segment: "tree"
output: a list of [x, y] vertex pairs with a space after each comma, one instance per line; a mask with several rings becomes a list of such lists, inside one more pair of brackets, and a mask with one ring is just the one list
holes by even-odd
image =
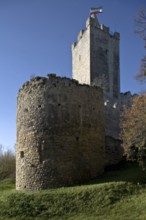
[[[143, 169], [145, 169], [146, 165], [146, 93], [142, 93], [144, 94], [138, 95], [133, 97], [131, 106], [124, 106], [122, 115], [121, 116], [121, 124], [120, 122], [121, 130], [121, 138], [123, 142], [123, 146], [125, 151], [125, 155], [126, 155], [128, 159], [137, 160], [138, 160]], [[135, 20], [136, 28], [135, 32], [144, 40], [144, 47], [146, 50], [146, 8], [142, 7], [139, 11], [139, 12]], [[138, 81], [146, 83], [146, 56], [144, 56], [141, 61], [141, 65], [139, 73], [135, 76]]]
[[[135, 33], [139, 35], [144, 41], [144, 47], [146, 50], [146, 8], [142, 7], [139, 11], [139, 12], [135, 20], [136, 28]], [[137, 73], [136, 78], [138, 81], [146, 83], [146, 54], [141, 60], [140, 70], [138, 74]]]
[[[121, 138], [123, 142], [123, 146], [125, 151], [125, 155], [126, 155], [128, 159], [136, 159], [145, 163], [146, 159], [146, 93], [138, 96], [134, 96], [133, 98], [131, 107], [124, 106], [122, 115], [121, 116], [121, 124], [120, 122], [121, 128]], [[141, 163], [142, 167], [143, 166], [145, 165]]]
[[2, 145], [0, 143], [0, 180], [2, 180], [6, 178], [11, 178], [15, 179], [15, 163], [16, 161], [14, 152], [10, 151], [12, 150], [8, 150], [4, 151], [3, 149], [4, 149]]

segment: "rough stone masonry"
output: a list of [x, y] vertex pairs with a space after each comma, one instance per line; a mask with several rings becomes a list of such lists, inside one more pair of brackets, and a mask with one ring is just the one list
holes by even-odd
[[103, 98], [102, 89], [85, 85], [80, 85], [76, 80], [72, 80], [65, 78], [57, 77], [52, 74], [47, 77], [35, 77], [30, 82], [26, 82], [22, 87], [19, 92], [17, 100], [17, 131], [16, 164], [16, 190], [22, 190], [26, 189], [33, 190], [38, 190], [82, 183], [95, 177], [104, 172], [105, 158], [105, 135], [104, 112]]

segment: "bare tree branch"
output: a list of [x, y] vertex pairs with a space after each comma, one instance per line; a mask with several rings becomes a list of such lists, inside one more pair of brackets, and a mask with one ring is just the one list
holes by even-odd
[[146, 36], [146, 8], [142, 7], [143, 8], [140, 8], [139, 12], [135, 19], [135, 23], [136, 27], [135, 33], [138, 34], [143, 38], [145, 38]]
[[[139, 11], [137, 17], [136, 15], [135, 22], [136, 28], [135, 33], [139, 35], [144, 41], [144, 47], [146, 50], [146, 8], [142, 7]], [[146, 83], [146, 54], [141, 60], [140, 70], [138, 74], [137, 73], [135, 77], [136, 79], [137, 80], [142, 83]]]

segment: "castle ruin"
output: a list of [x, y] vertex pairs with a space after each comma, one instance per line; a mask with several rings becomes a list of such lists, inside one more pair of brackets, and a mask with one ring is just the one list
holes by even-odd
[[49, 78], [41, 77], [36, 77], [29, 82], [24, 84], [22, 88], [20, 89], [17, 102], [18, 103], [17, 114], [17, 149], [16, 156], [17, 160], [16, 181], [16, 185], [17, 189], [42, 189], [63, 186], [72, 185], [76, 183], [81, 183], [97, 176], [104, 172], [105, 142], [105, 136], [103, 108], [103, 96], [101, 88], [91, 87], [85, 85], [81, 85], [76, 81], [65, 78], [57, 77], [54, 75], [49, 75]]
[[[118, 163], [121, 159], [123, 153], [119, 136], [120, 129], [119, 126], [119, 119], [122, 105], [130, 102], [131, 94], [120, 94], [119, 47], [120, 36], [117, 32], [113, 34], [110, 32], [109, 28], [99, 23], [96, 17], [89, 17], [86, 23], [86, 29], [80, 31], [77, 42], [72, 45], [72, 63], [73, 79], [62, 78], [50, 73], [47, 77], [35, 77], [23, 85], [19, 91], [17, 101], [17, 132], [16, 155], [16, 189], [21, 190], [27, 189], [36, 190], [79, 184], [96, 177], [104, 172], [105, 166]], [[104, 75], [106, 76], [107, 86], [105, 90], [91, 84]]]

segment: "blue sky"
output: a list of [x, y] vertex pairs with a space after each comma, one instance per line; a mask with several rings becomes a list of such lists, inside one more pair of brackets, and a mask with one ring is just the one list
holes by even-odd
[[16, 141], [16, 103], [18, 90], [24, 82], [30, 79], [31, 75], [42, 75], [44, 76], [49, 73], [55, 73], [61, 76], [65, 76], [71, 78], [71, 74], [72, 70], [71, 65], [71, 44], [75, 42], [80, 29], [85, 28], [85, 23], [89, 15], [89, 11], [90, 7], [94, 7], [103, 6], [104, 13], [99, 15], [98, 16], [99, 22], [109, 27], [112, 32], [117, 31], [121, 33], [120, 50], [121, 91], [125, 92], [129, 90], [133, 93], [140, 91], [142, 88], [140, 84], [134, 80], [134, 75], [139, 71], [140, 60], [144, 54], [143, 42], [139, 37], [134, 34], [134, 19], [141, 5], [146, 7], [146, 0], [0, 0], [0, 76], [1, 80], [0, 87], [0, 99], [1, 103], [0, 112], [0, 143], [6, 148], [12, 148]]

